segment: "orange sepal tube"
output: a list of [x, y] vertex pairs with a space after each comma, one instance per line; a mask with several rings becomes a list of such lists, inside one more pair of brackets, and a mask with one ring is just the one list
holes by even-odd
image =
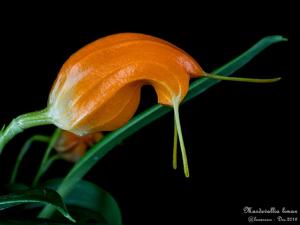
[[148, 84], [153, 86], [157, 94], [158, 102], [164, 105], [173, 106], [173, 101], [181, 102], [187, 93], [189, 86], [189, 81], [191, 77], [199, 77], [205, 73], [194, 59], [182, 50], [167, 42], [151, 36], [141, 34], [129, 33], [122, 33], [102, 38], [86, 46], [78, 51], [67, 60], [60, 71], [51, 91], [48, 103], [49, 113], [57, 125], [64, 130], [68, 130], [78, 135], [83, 135], [94, 132], [101, 131], [112, 131], [124, 125], [134, 114], [138, 106], [140, 99], [140, 90], [142, 86]]

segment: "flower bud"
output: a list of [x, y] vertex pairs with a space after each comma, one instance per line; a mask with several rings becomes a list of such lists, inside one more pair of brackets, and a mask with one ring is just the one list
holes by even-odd
[[62, 131], [62, 132], [54, 147], [56, 150], [61, 156], [64, 159], [71, 162], [75, 162], [79, 160], [85, 153], [86, 151], [100, 140], [104, 137], [103, 136], [100, 132], [89, 134], [85, 136], [79, 136], [67, 131]]

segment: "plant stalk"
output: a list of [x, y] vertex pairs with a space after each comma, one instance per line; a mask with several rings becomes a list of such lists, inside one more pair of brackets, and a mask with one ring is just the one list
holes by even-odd
[[6, 128], [4, 127], [0, 132], [0, 154], [7, 143], [15, 136], [20, 133], [25, 129], [37, 126], [43, 125], [47, 125], [52, 123], [52, 121], [48, 114], [48, 108], [45, 109], [40, 111], [38, 111], [24, 114], [19, 116], [11, 121], [11, 122]]

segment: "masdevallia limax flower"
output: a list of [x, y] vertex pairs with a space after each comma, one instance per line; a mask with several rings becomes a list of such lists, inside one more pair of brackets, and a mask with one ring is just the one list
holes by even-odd
[[215, 79], [219, 79], [252, 82], [273, 82], [279, 79], [255, 79], [226, 77], [205, 73], [195, 59], [182, 50], [168, 42], [158, 38], [147, 35], [134, 33], [122, 33], [105, 37], [92, 42], [75, 53], [64, 63], [52, 87], [46, 109], [40, 111], [22, 115], [12, 121], [10, 125], [0, 132], [0, 153], [4, 146], [11, 138], [24, 129], [35, 126], [47, 124], [53, 124], [62, 129], [81, 136], [103, 131], [112, 131], [126, 124], [134, 116], [140, 101], [140, 92], [143, 85], [152, 85], [157, 95], [158, 103], [174, 108], [175, 124], [173, 167], [177, 168], [177, 137], [179, 140], [185, 175], [189, 176], [187, 157], [181, 130], [179, 115], [179, 106], [189, 90], [189, 82], [191, 78], [207, 77]]

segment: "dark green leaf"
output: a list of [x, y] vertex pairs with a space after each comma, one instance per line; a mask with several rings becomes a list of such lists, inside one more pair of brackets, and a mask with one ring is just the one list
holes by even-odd
[[22, 183], [17, 183], [13, 184], [8, 184], [4, 186], [4, 187], [7, 192], [8, 193], [4, 193], [4, 194], [13, 193], [11, 192], [16, 193], [21, 193], [31, 188], [28, 187], [28, 186]]
[[[65, 197], [65, 202], [72, 211], [72, 206], [76, 206], [82, 208], [95, 212], [100, 215], [105, 219], [105, 222], [109, 224], [120, 225], [122, 224], [121, 213], [117, 203], [111, 195], [103, 189], [92, 183], [87, 181], [82, 180], [77, 183], [69, 194]], [[55, 179], [46, 182], [45, 186], [49, 188], [54, 188], [55, 190], [59, 186], [63, 179]], [[95, 218], [95, 220], [99, 221], [99, 219]], [[76, 211], [79, 213], [79, 210]]]
[[[74, 166], [65, 178], [57, 191], [64, 197], [71, 191], [74, 186], [97, 162], [119, 143], [140, 129], [172, 110], [172, 108], [163, 106], [158, 104], [146, 110], [132, 119], [124, 126], [109, 134], [85, 154], [85, 156], [78, 162]], [[214, 71], [212, 73], [228, 76], [232, 74], [245, 65], [257, 55], [272, 44], [288, 40], [281, 36], [275, 35], [277, 36], [271, 36], [264, 38], [255, 44], [255, 45], [245, 52], [225, 65]], [[192, 83], [190, 86], [189, 92], [185, 99], [185, 102], [204, 92], [209, 88], [221, 81], [205, 78], [200, 78]], [[44, 217], [48, 217], [53, 213], [53, 209], [47, 207], [39, 214]]]
[[21, 191], [17, 193], [13, 193], [6, 195], [0, 196], [0, 210], [3, 210], [17, 205], [29, 203], [37, 203], [50, 204], [54, 206], [58, 211], [71, 221], [74, 222], [76, 221], [70, 216], [62, 199], [59, 194], [55, 191], [50, 189], [28, 189], [30, 190], [25, 190], [21, 192]]
[[[21, 219], [4, 219], [6, 220], [0, 219], [0, 225], [70, 225], [75, 223], [60, 222], [52, 221], [54, 220], [42, 219], [27, 220]], [[101, 223], [96, 223], [92, 222], [94, 223], [76, 223], [76, 225], [107, 225], [109, 224]]]

